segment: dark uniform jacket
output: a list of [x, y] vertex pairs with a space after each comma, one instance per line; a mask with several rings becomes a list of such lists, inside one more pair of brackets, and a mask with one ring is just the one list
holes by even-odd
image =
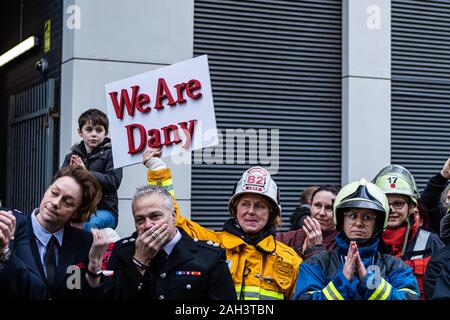
[[164, 261], [157, 263], [159, 253], [151, 262], [143, 277], [132, 260], [135, 252], [135, 240], [137, 236], [136, 232], [130, 237], [118, 241], [113, 250], [108, 266], [108, 270], [113, 270], [114, 274], [106, 285], [106, 298], [113, 299], [180, 300], [204, 299], [227, 300], [236, 299], [236, 294], [231, 276], [225, 260], [225, 251], [211, 242], [201, 241], [190, 238], [182, 229], [178, 229], [182, 236], [173, 249], [171, 253]]
[[122, 178], [122, 168], [114, 169], [113, 159], [110, 139], [106, 137], [102, 143], [88, 155], [83, 141], [79, 144], [74, 146], [72, 152], [66, 155], [62, 167], [65, 167], [69, 165], [72, 154], [79, 155], [87, 169], [97, 178], [101, 185], [102, 189], [102, 198], [97, 208], [100, 209], [104, 209], [112, 211], [117, 217], [118, 213], [118, 198], [117, 191], [120, 186]]
[[[67, 225], [65, 225], [62, 245], [59, 249], [59, 258], [56, 273], [56, 283], [52, 291], [47, 287], [45, 299], [64, 300], [91, 299], [99, 299], [103, 298], [103, 285], [96, 288], [91, 288], [87, 282], [85, 274], [89, 263], [89, 252], [93, 241], [92, 234], [86, 231]], [[35, 273], [39, 274], [43, 282], [47, 282], [42, 263], [39, 254], [38, 248], [32, 226], [31, 215], [29, 215], [27, 220], [27, 240], [31, 249], [31, 255], [29, 258], [29, 262]], [[80, 286], [76, 286], [77, 282], [75, 277], [79, 276], [79, 282]], [[74, 269], [75, 265], [78, 269]]]
[[441, 220], [441, 236], [447, 244], [444, 248], [434, 253], [428, 264], [423, 284], [423, 289], [425, 298], [431, 300], [446, 299], [450, 299], [450, 243], [449, 239], [450, 233], [450, 215], [448, 214]]
[[425, 276], [423, 286], [425, 298], [428, 300], [450, 299], [450, 244], [449, 244], [434, 255], [429, 262]]
[[424, 225], [421, 227], [424, 229], [438, 234], [440, 227], [440, 221], [446, 213], [446, 209], [440, 201], [442, 192], [444, 191], [449, 181], [440, 174], [438, 174], [430, 178], [418, 201], [424, 205], [426, 209], [426, 212], [424, 218]]
[[[14, 239], [9, 242], [8, 246], [12, 253], [10, 259], [4, 262], [0, 262], [0, 300], [9, 299], [22, 299], [27, 300], [40, 299], [44, 299], [46, 295], [46, 286], [37, 270], [33, 268], [34, 264], [31, 248], [28, 239], [26, 217], [21, 212], [13, 210], [13, 214], [16, 219], [16, 227], [14, 235]], [[1, 210], [9, 210], [1, 208]]]

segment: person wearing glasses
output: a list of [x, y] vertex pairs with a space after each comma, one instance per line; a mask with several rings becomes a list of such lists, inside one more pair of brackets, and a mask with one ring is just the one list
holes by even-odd
[[333, 219], [332, 204], [339, 190], [338, 186], [324, 185], [317, 188], [313, 193], [311, 199], [311, 208], [310, 206], [311, 216], [305, 217], [303, 227], [294, 231], [282, 232], [277, 233], [276, 239], [293, 248], [299, 255], [305, 259], [322, 251], [332, 251], [335, 246], [335, 239], [337, 233]]
[[152, 148], [144, 153], [144, 165], [148, 168], [147, 177], [149, 184], [160, 185], [173, 196], [176, 215], [176, 225], [184, 230], [187, 234], [195, 239], [208, 241], [212, 246], [219, 246], [225, 249], [227, 262], [234, 284], [237, 300], [292, 300], [298, 273], [298, 268], [302, 260], [293, 249], [275, 239], [276, 228], [281, 221], [281, 208], [279, 200], [279, 189], [267, 170], [258, 166], [252, 167], [245, 171], [235, 186], [233, 194], [229, 200], [228, 207], [230, 218], [223, 224], [223, 231], [213, 231], [181, 216], [175, 197], [170, 170], [159, 157], [161, 153], [160, 149]]
[[438, 235], [420, 228], [420, 220], [414, 211], [418, 203], [417, 199], [418, 195], [416, 184], [413, 175], [405, 168], [398, 165], [388, 165], [379, 172], [372, 181], [386, 194], [389, 204], [389, 217], [388, 226], [382, 237], [383, 241], [386, 246], [384, 251], [400, 258], [408, 264], [413, 270], [418, 282], [422, 298], [424, 298], [423, 289], [423, 281], [427, 266], [432, 254], [436, 252], [444, 246]]
[[375, 185], [362, 179], [345, 185], [337, 195], [333, 205], [333, 216], [338, 234], [336, 238], [336, 249], [330, 252], [321, 252], [304, 261], [300, 266], [294, 299], [299, 300], [419, 300], [420, 296], [417, 281], [411, 268], [400, 259], [391, 255], [380, 253], [378, 249], [383, 230], [387, 227], [389, 214], [389, 206], [385, 194]]

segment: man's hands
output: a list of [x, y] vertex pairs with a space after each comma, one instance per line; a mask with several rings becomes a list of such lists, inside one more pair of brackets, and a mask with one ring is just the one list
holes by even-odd
[[442, 176], [443, 177], [447, 179], [450, 179], [450, 157], [445, 163], [440, 173]]
[[16, 225], [16, 220], [14, 216], [11, 211], [0, 211], [0, 251], [4, 249], [8, 246], [9, 242], [9, 241], [13, 239]]
[[150, 262], [156, 255], [166, 244], [170, 236], [169, 229], [167, 224], [155, 224], [150, 228], [144, 231], [138, 231], [139, 233], [135, 245], [135, 251], [134, 258], [141, 263], [148, 266]]
[[323, 240], [321, 228], [320, 223], [315, 219], [310, 217], [306, 217], [304, 221], [303, 229], [306, 235], [306, 237], [302, 247], [302, 251], [305, 252], [305, 250], [313, 246], [322, 244]]
[[110, 243], [109, 237], [104, 230], [95, 229], [91, 229], [93, 237], [93, 242], [90, 249], [89, 254], [89, 269], [91, 272], [95, 272], [102, 268], [102, 264], [103, 256], [107, 249]]
[[356, 271], [360, 280], [363, 281], [367, 274], [367, 271], [360, 257], [357, 245], [355, 241], [351, 241], [349, 247], [348, 253], [345, 259], [345, 263], [343, 269], [344, 276], [351, 282]]
[[[93, 273], [95, 273], [101, 269], [102, 269], [102, 262], [104, 254], [108, 248], [110, 241], [108, 236], [104, 230], [95, 229], [91, 229], [93, 237], [93, 242], [90, 249], [89, 254], [89, 261], [88, 270]], [[86, 276], [89, 284], [92, 287], [97, 287], [100, 283], [100, 277], [94, 278], [87, 274]]]

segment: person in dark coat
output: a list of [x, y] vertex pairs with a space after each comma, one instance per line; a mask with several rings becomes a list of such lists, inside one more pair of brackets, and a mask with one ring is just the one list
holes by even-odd
[[190, 238], [183, 230], [175, 227], [176, 218], [173, 201], [171, 195], [159, 186], [149, 185], [137, 189], [132, 202], [132, 209], [135, 221], [136, 229], [132, 236], [117, 242], [111, 254], [107, 270], [112, 271], [113, 275], [106, 285], [106, 298], [111, 299], [168, 300], [190, 299], [203, 300], [227, 300], [236, 299], [236, 294], [230, 272], [225, 261], [225, 252], [217, 243], [202, 241]]
[[304, 225], [299, 229], [294, 231], [282, 232], [277, 233], [276, 239], [293, 248], [302, 258], [306, 259], [313, 255], [323, 251], [332, 251], [335, 247], [335, 240], [337, 233], [333, 220], [332, 207], [333, 202], [339, 190], [338, 186], [324, 185], [319, 187], [313, 192], [311, 200], [311, 217], [306, 217]]
[[15, 210], [9, 211], [5, 208], [0, 208], [0, 300], [6, 300], [4, 299], [13, 300], [20, 299], [25, 300], [44, 299], [46, 295], [46, 286], [38, 272], [33, 268], [32, 253], [28, 239], [26, 223], [26, 217], [20, 212]]
[[[22, 245], [28, 252], [18, 255], [15, 259], [10, 261], [16, 270], [23, 264], [27, 265], [33, 275], [38, 275], [45, 286], [45, 291], [33, 297], [37, 299], [65, 300], [84, 299], [103, 299], [102, 274], [101, 268], [103, 255], [109, 245], [109, 241], [105, 231], [92, 229], [91, 233], [71, 226], [69, 222], [79, 223], [89, 219], [101, 198], [100, 185], [93, 175], [80, 166], [69, 166], [57, 172], [51, 184], [46, 191], [41, 200], [40, 204], [27, 218], [25, 234], [22, 229], [16, 229], [14, 233], [14, 239], [25, 239], [27, 243]], [[16, 273], [13, 277], [20, 277]]]
[[319, 186], [311, 186], [304, 189], [300, 196], [300, 204], [291, 215], [289, 219], [290, 219], [290, 230], [293, 231], [303, 228], [305, 218], [311, 216], [310, 208], [312, 203], [312, 196], [315, 192]]
[[439, 234], [441, 219], [445, 216], [447, 209], [441, 201], [442, 194], [446, 189], [450, 175], [450, 157], [445, 163], [440, 172], [429, 179], [425, 188], [418, 199], [419, 213], [423, 221], [423, 225], [421, 227], [426, 230]]
[[448, 212], [441, 222], [441, 229], [440, 234], [441, 238], [446, 244], [446, 246], [433, 255], [428, 264], [424, 279], [423, 289], [426, 300], [435, 300], [450, 299], [450, 215]]
[[84, 228], [87, 232], [92, 228], [102, 229], [107, 227], [115, 229], [118, 223], [118, 196], [117, 191], [120, 186], [122, 178], [122, 168], [114, 169], [113, 157], [111, 144], [111, 140], [107, 137], [109, 124], [106, 114], [99, 110], [95, 109], [89, 109], [80, 116], [78, 120], [79, 126], [78, 133], [83, 140], [78, 144], [73, 146], [71, 152], [67, 154], [61, 168], [71, 165], [79, 165], [84, 167], [92, 173], [100, 183], [102, 191], [102, 197], [95, 214], [91, 217], [89, 221], [84, 223]]

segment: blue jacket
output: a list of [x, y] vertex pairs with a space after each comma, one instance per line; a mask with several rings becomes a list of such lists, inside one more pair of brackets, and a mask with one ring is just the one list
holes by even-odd
[[356, 273], [351, 282], [344, 276], [343, 271], [344, 262], [348, 252], [349, 243], [339, 234], [336, 238], [337, 248], [331, 252], [322, 252], [306, 260], [300, 265], [294, 298], [298, 300], [416, 300], [420, 299], [418, 284], [411, 268], [399, 258], [378, 252], [379, 239], [364, 247], [357, 248], [368, 273], [365, 279], [361, 282]]

